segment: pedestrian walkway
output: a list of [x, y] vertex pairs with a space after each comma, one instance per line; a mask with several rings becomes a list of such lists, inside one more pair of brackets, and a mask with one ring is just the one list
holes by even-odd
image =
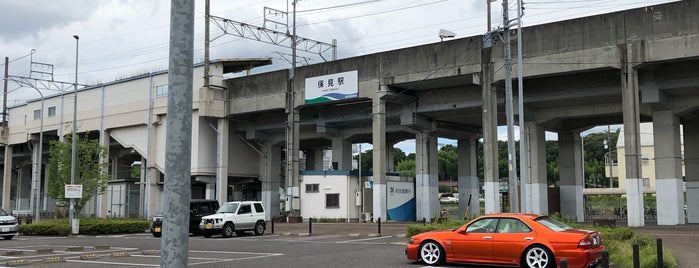
[[[382, 236], [405, 237], [408, 224], [414, 224], [414, 222], [383, 222], [379, 225], [377, 222], [361, 223], [311, 223], [306, 222], [302, 223], [274, 223], [274, 234], [283, 235], [301, 236], [314, 235], [336, 235], [359, 236], [363, 237], [368, 236]], [[272, 233], [272, 225], [267, 226], [269, 233]]]

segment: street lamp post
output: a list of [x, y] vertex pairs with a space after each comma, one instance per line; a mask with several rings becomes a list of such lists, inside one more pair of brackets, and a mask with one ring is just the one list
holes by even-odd
[[[75, 184], [76, 174], [77, 134], [76, 136], [77, 127], [76, 129], [77, 121], [77, 100], [78, 72], [78, 59], [79, 35], [72, 35], [76, 41], [75, 71], [74, 92], [74, 107], [72, 132], [72, 138], [71, 173], [71, 184]], [[76, 224], [74, 224], [75, 217], [74, 212], [74, 200], [72, 197], [70, 200], [70, 207], [69, 216], [71, 227], [71, 234], [77, 234], [79, 230], [76, 230]]]

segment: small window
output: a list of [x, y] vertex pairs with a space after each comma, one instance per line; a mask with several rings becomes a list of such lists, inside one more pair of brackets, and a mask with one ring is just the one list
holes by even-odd
[[650, 179], [648, 178], [643, 178], [643, 187], [646, 188], [650, 188]]
[[340, 194], [338, 193], [334, 194], [326, 194], [326, 208], [338, 208], [340, 207], [339, 200]]
[[264, 211], [263, 207], [261, 203], [255, 203], [254, 206], [257, 213], [264, 213]]
[[498, 219], [496, 218], [484, 218], [470, 224], [466, 229], [466, 232], [471, 233], [490, 233], [494, 232]]
[[251, 209], [250, 205], [241, 205], [241, 207], [239, 209], [237, 214], [248, 214], [252, 212]]
[[41, 110], [39, 109], [35, 110], [34, 111], [34, 117], [32, 118], [36, 119], [40, 119], [41, 117]]
[[319, 184], [306, 184], [306, 192], [309, 193], [315, 193], [319, 192]]
[[527, 233], [532, 231], [529, 227], [519, 220], [510, 218], [504, 218], [499, 221], [497, 228], [497, 232], [500, 233]]
[[48, 117], [52, 117], [56, 115], [56, 107], [54, 106], [48, 108]]
[[168, 86], [167, 84], [163, 84], [163, 85], [156, 86], [156, 97], [166, 97], [168, 93]]

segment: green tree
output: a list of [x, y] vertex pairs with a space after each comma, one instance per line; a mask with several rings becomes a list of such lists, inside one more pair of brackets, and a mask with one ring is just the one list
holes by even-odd
[[399, 174], [404, 177], [415, 177], [415, 159], [414, 159], [406, 158], [408, 159], [403, 160], [397, 164], [396, 165], [395, 167]]
[[[76, 215], [80, 212], [88, 201], [97, 194], [101, 194], [105, 193], [109, 176], [108, 172], [104, 172], [108, 166], [108, 162], [101, 162], [101, 157], [107, 157], [107, 149], [99, 144], [98, 140], [87, 139], [87, 134], [83, 136], [78, 135], [76, 159], [76, 173], [75, 184], [80, 184], [83, 188], [83, 198], [77, 200], [74, 208]], [[72, 135], [68, 135], [64, 142], [56, 141], [50, 141], [49, 160], [47, 168], [47, 172], [50, 179], [48, 188], [49, 196], [66, 205], [70, 200], [65, 198], [64, 185], [70, 184], [71, 178], [72, 146]]]
[[453, 145], [449, 144], [441, 147], [438, 153], [438, 162], [439, 180], [445, 181], [454, 180], [458, 180], [458, 175], [457, 171], [458, 165], [457, 148]]

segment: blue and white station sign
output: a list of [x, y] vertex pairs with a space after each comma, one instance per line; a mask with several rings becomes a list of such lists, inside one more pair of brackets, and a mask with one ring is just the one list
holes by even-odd
[[332, 101], [354, 98], [358, 97], [358, 73], [357, 69], [352, 71], [339, 73], [315, 77], [305, 78], [305, 104], [311, 104]]

